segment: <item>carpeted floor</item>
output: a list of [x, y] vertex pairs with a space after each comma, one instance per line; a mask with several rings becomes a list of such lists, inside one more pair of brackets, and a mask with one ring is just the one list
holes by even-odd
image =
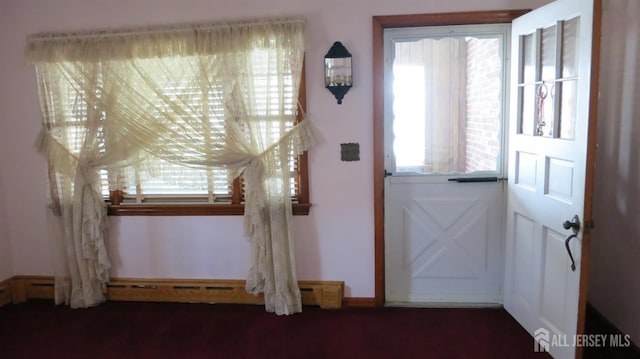
[[533, 353], [533, 339], [502, 309], [438, 309], [394, 308], [325, 310], [305, 307], [303, 313], [287, 317], [281, 317], [265, 312], [263, 306], [214, 304], [146, 303], [109, 302], [95, 308], [74, 310], [64, 307], [55, 307], [51, 301], [30, 301], [24, 304], [0, 307], [0, 358], [69, 358], [311, 358], [551, 358], [547, 353]]

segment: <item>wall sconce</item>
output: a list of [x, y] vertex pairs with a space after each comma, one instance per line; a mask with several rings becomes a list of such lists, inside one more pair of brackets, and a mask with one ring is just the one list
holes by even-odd
[[341, 42], [335, 42], [325, 56], [325, 87], [335, 96], [338, 104], [342, 104], [342, 99], [352, 86], [352, 57], [348, 50], [343, 46]]

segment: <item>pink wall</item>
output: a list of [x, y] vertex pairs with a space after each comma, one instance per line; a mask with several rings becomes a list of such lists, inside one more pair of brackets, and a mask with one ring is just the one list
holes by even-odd
[[[4, 179], [3, 193], [9, 237], [12, 244], [13, 274], [52, 274], [45, 225], [45, 192], [44, 161], [34, 150], [33, 143], [40, 126], [40, 117], [33, 70], [22, 58], [25, 35], [36, 32], [126, 27], [150, 25], [213, 21], [262, 16], [302, 15], [308, 19], [310, 45], [307, 54], [307, 77], [308, 111], [320, 135], [320, 142], [310, 153], [311, 198], [313, 205], [309, 217], [295, 217], [297, 264], [300, 279], [345, 280], [347, 296], [370, 297], [374, 295], [374, 243], [372, 164], [372, 48], [371, 15], [528, 8], [540, 6], [548, 0], [487, 0], [479, 2], [466, 0], [439, 1], [435, 0], [238, 0], [234, 1], [212, 0], [57, 0], [2, 0], [0, 19], [0, 38], [2, 62], [0, 73], [0, 160]], [[112, 234], [109, 246], [114, 265], [113, 276], [125, 277], [244, 278], [247, 272], [248, 246], [242, 236], [241, 217], [160, 217], [150, 218], [130, 217], [113, 219]], [[323, 57], [333, 41], [341, 40], [353, 55], [355, 84], [340, 107], [323, 86]], [[340, 162], [340, 143], [359, 142], [361, 153], [359, 162]], [[0, 236], [1, 249], [7, 248], [7, 239]]]
[[638, 155], [640, 140], [640, 21], [637, 16], [640, 12], [640, 3], [636, 0], [610, 0], [604, 14], [601, 73], [601, 95], [598, 134], [598, 145], [594, 217], [595, 227], [592, 242], [589, 289], [589, 301], [621, 330], [630, 335], [636, 344], [640, 343], [640, 281], [638, 276], [640, 252], [640, 162]]

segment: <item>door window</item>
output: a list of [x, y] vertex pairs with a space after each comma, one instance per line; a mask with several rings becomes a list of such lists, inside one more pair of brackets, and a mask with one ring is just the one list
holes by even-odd
[[387, 125], [386, 135], [387, 147], [394, 152], [387, 155], [387, 167], [400, 174], [457, 174], [500, 173], [502, 169], [503, 149], [503, 130], [507, 73], [507, 44], [509, 25], [477, 25], [473, 26], [456, 26], [385, 29], [385, 38], [386, 78], [391, 79], [393, 92], [386, 95], [385, 102]]
[[578, 57], [577, 41], [579, 29], [579, 18], [573, 18], [547, 27], [538, 29], [534, 32], [520, 36], [520, 57], [518, 85], [519, 107], [519, 115], [517, 133], [528, 135], [567, 139], [574, 139], [575, 135]]

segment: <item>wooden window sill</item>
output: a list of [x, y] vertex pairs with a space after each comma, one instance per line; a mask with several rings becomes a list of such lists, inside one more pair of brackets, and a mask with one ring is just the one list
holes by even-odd
[[[236, 215], [244, 215], [244, 205], [240, 204], [127, 204], [125, 205], [108, 205], [108, 215], [115, 216], [200, 216], [219, 215], [223, 216]], [[292, 205], [293, 215], [309, 215], [311, 204], [299, 204], [297, 203]]]

